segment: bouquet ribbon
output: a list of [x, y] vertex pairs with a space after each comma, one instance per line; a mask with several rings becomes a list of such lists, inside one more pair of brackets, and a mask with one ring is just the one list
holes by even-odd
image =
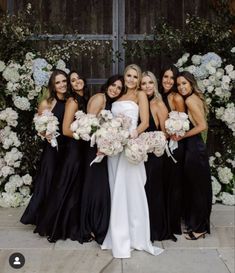
[[[169, 149], [168, 145], [167, 144], [165, 149], [168, 157], [171, 157], [174, 163], [177, 163], [177, 161], [172, 155]], [[178, 145], [177, 144], [177, 146], [178, 146]]]
[[171, 139], [169, 142], [169, 148], [171, 152], [172, 154], [174, 150], [178, 148], [178, 142]]
[[90, 163], [90, 167], [93, 163], [100, 163], [104, 157], [106, 155], [102, 154], [104, 155], [97, 155], [94, 160]]

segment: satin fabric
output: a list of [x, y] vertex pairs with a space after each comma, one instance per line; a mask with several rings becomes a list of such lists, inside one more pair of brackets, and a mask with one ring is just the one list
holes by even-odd
[[[148, 208], [144, 186], [146, 181], [146, 174], [144, 164], [143, 162], [137, 165], [129, 163], [125, 156], [124, 152], [123, 152], [116, 156], [108, 158], [108, 166], [111, 195], [111, 213], [109, 229], [105, 239], [101, 247], [103, 249], [112, 249], [112, 253], [115, 258], [127, 258], [131, 257], [131, 249], [144, 250], [154, 255], [162, 253], [162, 249], [152, 246], [150, 239], [150, 232]], [[130, 130], [136, 129], [139, 115], [139, 106], [133, 101], [115, 101], [112, 106], [112, 111], [115, 117], [118, 113], [123, 113], [131, 118], [132, 124]]]

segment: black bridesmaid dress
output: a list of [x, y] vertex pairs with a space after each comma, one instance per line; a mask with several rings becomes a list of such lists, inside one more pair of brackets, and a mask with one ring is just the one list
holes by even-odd
[[[88, 147], [87, 152], [85, 172], [85, 177], [82, 195], [81, 207], [80, 230], [79, 242], [81, 243], [91, 241], [93, 238], [98, 244], [102, 244], [105, 238], [108, 229], [110, 216], [111, 205], [111, 201], [109, 183], [108, 174], [107, 159], [106, 155], [100, 163], [95, 163], [90, 166], [90, 164], [96, 156], [97, 151], [97, 147]], [[111, 110], [111, 104], [112, 102], [106, 94], [106, 101], [105, 110]]]
[[[185, 152], [184, 175], [184, 182], [185, 208], [184, 206], [185, 214], [185, 224], [187, 229], [197, 233], [201, 233], [205, 232], [210, 233], [210, 217], [212, 205], [212, 190], [210, 169], [206, 146], [203, 141], [201, 134], [198, 134], [193, 136], [185, 138]], [[194, 127], [190, 120], [190, 130]]]
[[[152, 152], [148, 156], [148, 160], [145, 164], [147, 179], [145, 186], [145, 188], [148, 204], [149, 209], [150, 227], [150, 238], [152, 242], [156, 240], [160, 241], [168, 239], [167, 229], [167, 225], [166, 210], [164, 193], [163, 174], [163, 156], [159, 157], [155, 156]], [[156, 126], [150, 109], [150, 115], [149, 126], [146, 132], [153, 131], [157, 131], [159, 130]]]
[[[184, 140], [180, 140], [182, 141], [178, 141], [178, 148], [174, 150], [172, 156], [178, 161], [175, 164], [170, 156], [169, 158], [165, 152], [164, 157], [163, 178], [165, 191], [165, 195], [167, 214], [167, 218], [168, 234], [170, 239], [176, 240], [173, 234], [178, 234], [178, 235], [182, 234], [181, 227], [182, 205], [183, 181], [183, 173], [184, 159], [185, 153]], [[165, 104], [168, 110], [168, 113], [172, 111], [169, 104], [168, 100], [168, 96], [170, 92], [164, 93], [162, 97]]]
[[59, 124], [59, 131], [60, 135], [57, 138], [58, 146], [58, 150], [56, 147], [52, 147], [48, 141], [44, 140], [44, 146], [42, 154], [40, 158], [39, 165], [33, 184], [34, 184], [34, 189], [33, 194], [28, 205], [23, 214], [20, 220], [21, 223], [25, 224], [29, 224], [36, 225], [40, 220], [39, 216], [42, 208], [50, 190], [53, 177], [59, 163], [64, 157], [65, 142], [65, 138], [62, 134], [62, 125], [65, 107], [65, 100], [60, 100], [56, 98], [57, 102], [51, 112], [58, 118]]
[[[50, 242], [54, 242], [60, 239], [64, 240], [68, 238], [72, 240], [78, 240], [78, 236], [80, 224], [79, 220], [80, 218], [81, 193], [84, 177], [84, 160], [86, 143], [82, 140], [76, 140], [66, 136], [66, 146], [63, 161], [58, 167], [57, 172], [54, 176], [52, 186], [47, 199], [44, 204], [44, 208], [40, 216], [40, 221], [33, 232], [43, 236], [47, 235]], [[86, 108], [86, 103], [84, 98], [79, 96], [77, 98], [79, 109], [84, 111]]]

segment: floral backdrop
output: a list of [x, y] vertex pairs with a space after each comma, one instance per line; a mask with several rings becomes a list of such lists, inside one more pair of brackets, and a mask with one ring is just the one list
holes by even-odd
[[[27, 18], [30, 14], [30, 4], [22, 15], [14, 16], [3, 15], [0, 20], [0, 139], [0, 207], [12, 207], [23, 206], [29, 201], [33, 188], [32, 181], [39, 158], [41, 146], [41, 142], [36, 133], [32, 122], [38, 102], [44, 97], [51, 72], [55, 67], [67, 72], [66, 63], [72, 54], [84, 54], [96, 50], [97, 46], [102, 46], [97, 42], [69, 42], [64, 46], [55, 45], [41, 52], [36, 49], [35, 42], [30, 40], [32, 33]], [[209, 106], [208, 120], [209, 124], [209, 132], [221, 140], [221, 149], [209, 157], [212, 175], [213, 197], [213, 202], [221, 202], [227, 205], [235, 205], [234, 177], [233, 170], [235, 166], [233, 138], [235, 134], [235, 109], [233, 92], [235, 84], [235, 70], [233, 64], [229, 62], [235, 59], [235, 47], [227, 47], [220, 51], [215, 47], [215, 52], [198, 50], [197, 54], [186, 47], [182, 52], [190, 52], [184, 54], [175, 62], [180, 70], [187, 70], [194, 74]], [[169, 37], [170, 29], [167, 30], [165, 37]], [[194, 40], [196, 37], [190, 33]], [[225, 34], [224, 39], [229, 38]], [[204, 136], [205, 142], [208, 137]], [[177, 41], [173, 39], [172, 43]]]

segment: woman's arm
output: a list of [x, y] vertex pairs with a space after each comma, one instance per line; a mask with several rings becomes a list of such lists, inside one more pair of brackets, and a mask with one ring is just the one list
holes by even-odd
[[168, 111], [165, 105], [162, 101], [159, 101], [155, 104], [157, 105], [156, 110], [157, 118], [158, 118], [161, 131], [164, 131], [162, 132], [166, 133], [165, 128], [165, 122], [168, 117]]
[[87, 113], [94, 114], [97, 116], [99, 113], [104, 107], [105, 103], [104, 94], [100, 93], [98, 94], [97, 94], [91, 97], [88, 103], [87, 109]]
[[197, 95], [194, 95], [194, 97], [190, 97], [186, 100], [186, 104], [188, 108], [190, 114], [195, 124], [193, 128], [187, 132], [186, 133], [182, 138], [190, 137], [199, 133], [207, 129], [207, 123], [205, 118], [204, 111], [202, 107], [200, 107], [199, 102], [200, 98], [196, 97], [195, 96]]
[[149, 103], [146, 94], [142, 91], [138, 91], [138, 101], [139, 107], [140, 119], [140, 123], [136, 129], [138, 135], [145, 131], [148, 128], [149, 124]]
[[176, 93], [175, 95], [174, 93], [173, 101], [176, 111], [181, 112], [185, 112], [185, 103], [183, 98], [180, 94]]
[[72, 138], [73, 137], [73, 133], [70, 128], [71, 123], [74, 121], [74, 117], [77, 110], [78, 112], [78, 105], [74, 100], [73, 98], [69, 98], [66, 103], [65, 108], [65, 112], [63, 122], [63, 127], [62, 125], [64, 135]]

